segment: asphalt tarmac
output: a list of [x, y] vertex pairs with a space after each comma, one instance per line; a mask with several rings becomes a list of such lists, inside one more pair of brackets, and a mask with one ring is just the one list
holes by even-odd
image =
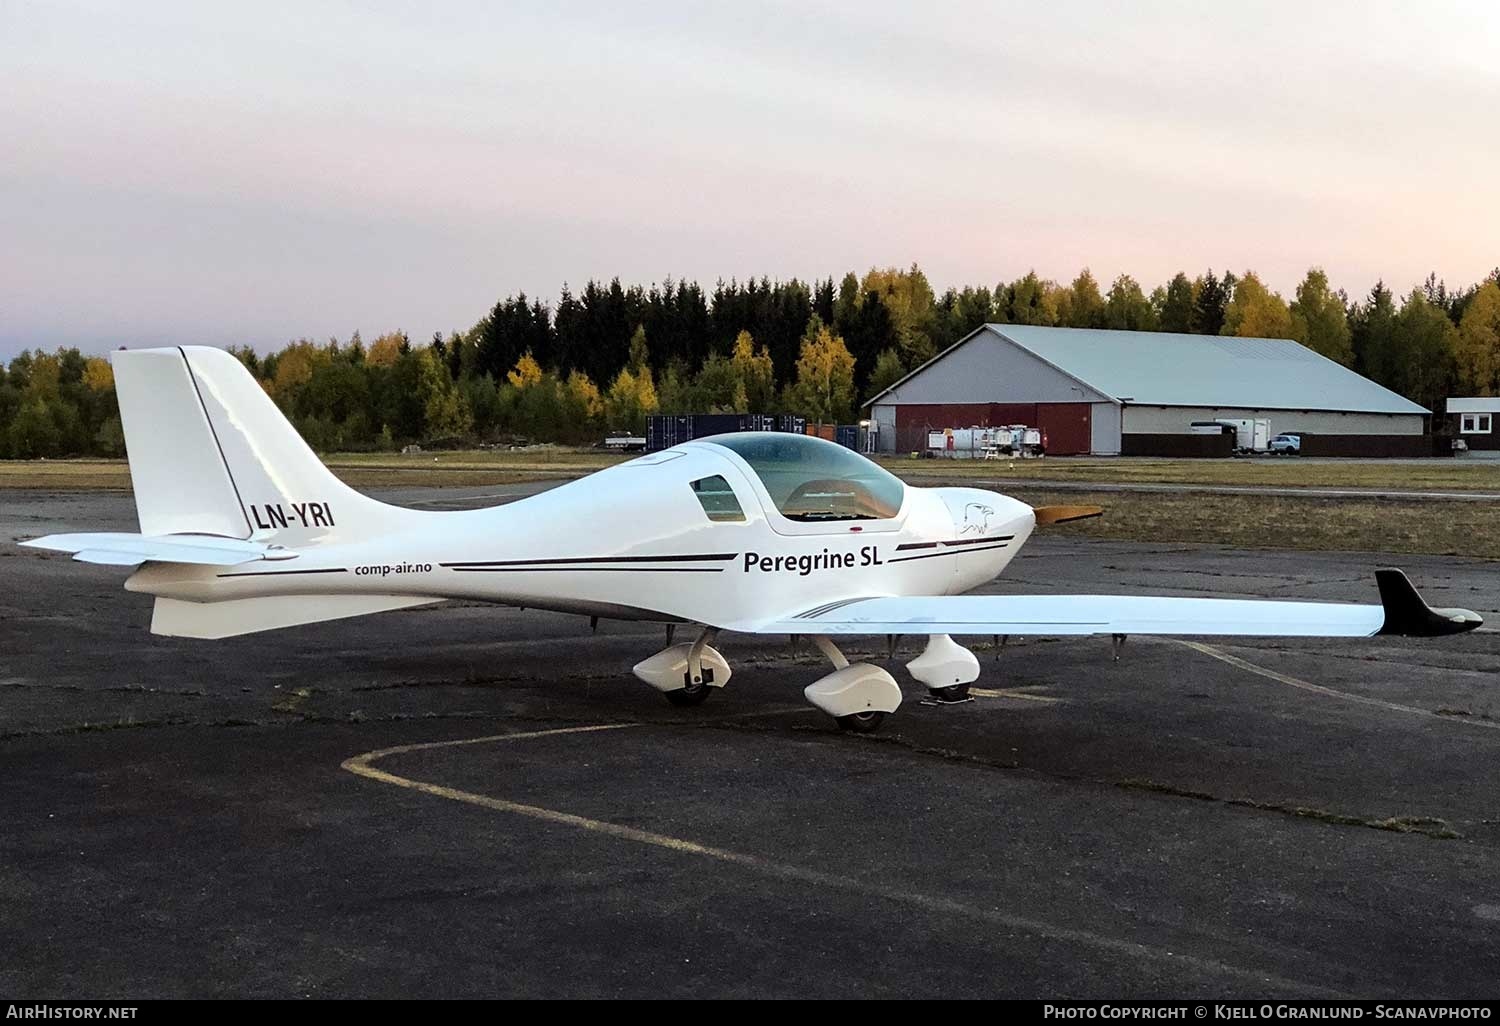
[[[134, 529], [126, 494], [0, 492], [0, 993], [19, 998], [258, 996], [482, 997], [581, 996], [1281, 997], [1331, 996], [1500, 997], [1500, 639], [1491, 631], [1437, 640], [1127, 642], [1117, 664], [1106, 639], [1012, 639], [1002, 652], [984, 638], [979, 698], [961, 706], [931, 707], [899, 664], [920, 651], [912, 640], [888, 663], [883, 639], [853, 647], [895, 672], [908, 700], [878, 736], [848, 736], [803, 702], [799, 690], [828, 669], [820, 656], [777, 639], [722, 638], [735, 678], [700, 709], [675, 710], [628, 671], [665, 642], [661, 628], [481, 606], [447, 605], [211, 642], [151, 637], [149, 599], [122, 591], [124, 573], [10, 545], [49, 530]], [[1138, 592], [1376, 602], [1373, 569], [1397, 561], [1434, 605], [1469, 606], [1500, 627], [1500, 566], [1458, 558], [1276, 552], [1078, 540], [1059, 527], [1029, 544], [995, 592]], [[529, 488], [389, 495], [428, 508], [503, 501]]]

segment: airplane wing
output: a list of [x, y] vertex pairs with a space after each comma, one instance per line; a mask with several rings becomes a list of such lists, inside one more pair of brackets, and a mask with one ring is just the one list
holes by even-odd
[[1145, 635], [1356, 637], [1379, 635], [1434, 636], [1458, 633], [1478, 627], [1483, 620], [1469, 609], [1431, 609], [1399, 569], [1381, 569], [1377, 573], [1381, 605], [1361, 605], [1314, 602], [1105, 595], [977, 595], [862, 598], [827, 604], [791, 616], [749, 624], [730, 625], [728, 629], [745, 633], [831, 635], [892, 634], [1006, 634], [1040, 636], [1108, 634]]
[[101, 532], [52, 535], [19, 543], [26, 546], [72, 553], [74, 560], [105, 565], [135, 566], [147, 561], [227, 566], [262, 560], [292, 559], [297, 554], [280, 547], [259, 542], [209, 535], [180, 534], [149, 536], [139, 534]]

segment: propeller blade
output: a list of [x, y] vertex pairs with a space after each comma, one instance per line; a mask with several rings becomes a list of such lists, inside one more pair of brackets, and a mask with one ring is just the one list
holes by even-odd
[[1102, 516], [1104, 512], [1103, 507], [1090, 505], [1057, 505], [1034, 508], [1035, 519], [1038, 526], [1063, 523]]

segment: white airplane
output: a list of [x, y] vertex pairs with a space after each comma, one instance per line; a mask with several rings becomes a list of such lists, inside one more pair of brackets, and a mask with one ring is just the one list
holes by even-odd
[[[509, 505], [469, 511], [431, 512], [389, 506], [348, 488], [324, 467], [246, 369], [230, 354], [208, 347], [119, 351], [112, 356], [141, 531], [51, 535], [22, 544], [71, 553], [84, 562], [139, 567], [124, 586], [156, 597], [151, 631], [167, 636], [218, 638], [458, 599], [668, 624], [668, 647], [634, 667], [634, 673], [678, 705], [695, 705], [730, 680], [730, 666], [712, 644], [719, 632], [810, 636], [835, 669], [804, 689], [807, 699], [849, 730], [871, 731], [902, 702], [902, 689], [883, 667], [847, 661], [831, 638], [848, 635], [926, 635], [926, 650], [906, 668], [940, 700], [962, 700], [979, 673], [978, 659], [951, 635], [1217, 635], [1299, 636], [1442, 635], [1471, 630], [1482, 622], [1471, 610], [1429, 608], [1398, 569], [1376, 571], [1382, 605], [1098, 595], [965, 595], [1003, 572], [1038, 525], [1098, 512], [1087, 508], [1034, 508], [1006, 496], [973, 488], [914, 488], [849, 449], [811, 437], [771, 432], [717, 436], [649, 454]], [[696, 641], [671, 644], [677, 623], [702, 626]]]

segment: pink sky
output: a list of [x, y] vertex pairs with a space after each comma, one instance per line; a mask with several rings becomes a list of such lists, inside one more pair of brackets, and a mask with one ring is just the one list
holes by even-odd
[[937, 287], [1006, 281], [1030, 270], [1065, 281], [1087, 263], [1102, 282], [1128, 271], [1150, 288], [1179, 270], [1252, 268], [1286, 294], [1311, 264], [1325, 266], [1335, 286], [1362, 295], [1378, 277], [1402, 292], [1434, 270], [1452, 285], [1469, 284], [1500, 263], [1500, 132], [1500, 8], [1492, 3], [1296, 3], [652, 4], [260, 4], [245, 6], [8, 1], [0, 5], [0, 138], [0, 357], [29, 346], [247, 342], [265, 350], [294, 337], [465, 329], [510, 291], [552, 298], [564, 280], [823, 276], [918, 261]]

